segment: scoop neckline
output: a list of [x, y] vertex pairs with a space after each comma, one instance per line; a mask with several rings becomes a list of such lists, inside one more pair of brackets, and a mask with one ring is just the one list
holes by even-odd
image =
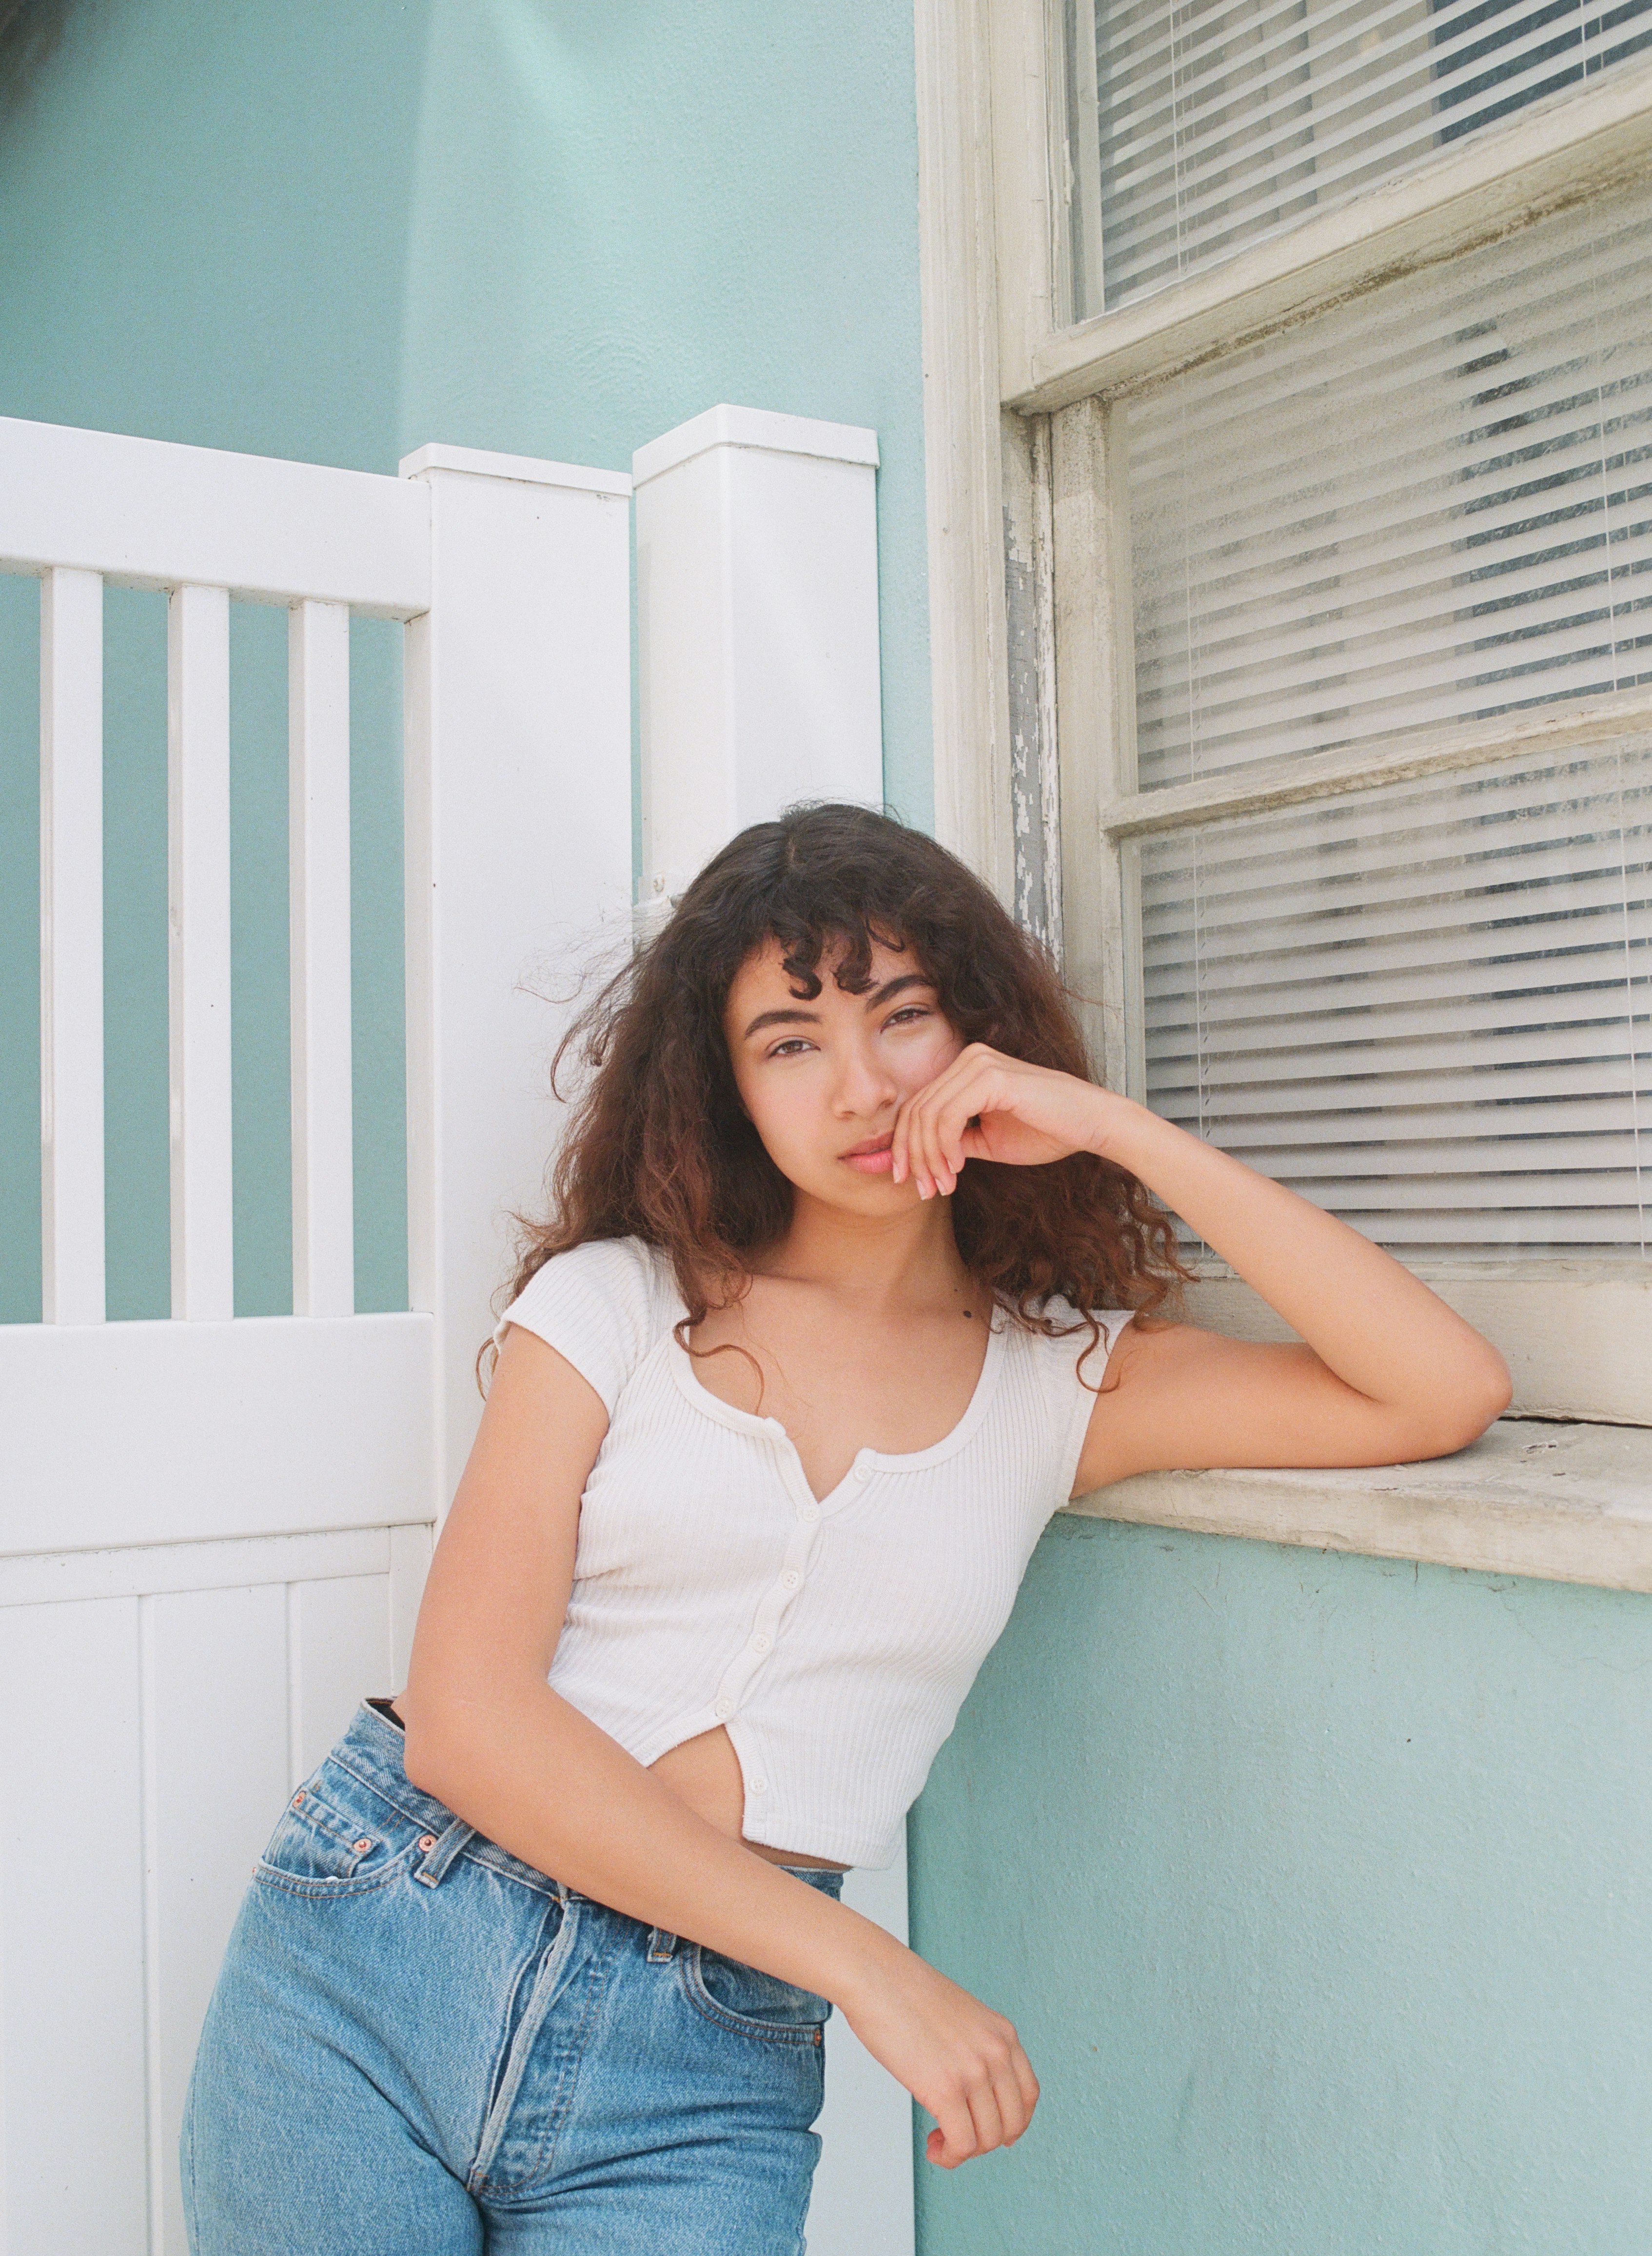
[[[825, 1497], [811, 1498], [821, 1507], [852, 1484], [855, 1469], [866, 1464], [888, 1472], [918, 1470], [946, 1458], [966, 1445], [986, 1417], [1001, 1374], [1009, 1323], [996, 1308], [991, 1317], [986, 1353], [972, 1395], [958, 1423], [938, 1442], [915, 1452], [882, 1452], [867, 1445], [857, 1450], [845, 1476]], [[692, 1406], [727, 1428], [783, 1443], [801, 1471], [801, 1461], [792, 1438], [780, 1420], [743, 1411], [715, 1396], [699, 1382], [692, 1356], [682, 1343], [674, 1325], [667, 1330], [666, 1342], [673, 1377], [679, 1391]]]

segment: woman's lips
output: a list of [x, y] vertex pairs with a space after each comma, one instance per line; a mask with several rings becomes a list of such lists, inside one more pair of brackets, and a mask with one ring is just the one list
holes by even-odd
[[842, 1161], [858, 1172], [868, 1174], [888, 1173], [893, 1168], [892, 1136], [873, 1139], [840, 1156]]

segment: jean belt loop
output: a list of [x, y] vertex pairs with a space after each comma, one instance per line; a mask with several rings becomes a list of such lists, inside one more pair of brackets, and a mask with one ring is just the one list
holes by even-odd
[[678, 1947], [678, 1937], [657, 1927], [650, 1930], [647, 1956], [650, 1963], [670, 1963]]
[[456, 1816], [439, 1836], [423, 1835], [418, 1844], [424, 1852], [413, 1872], [413, 1878], [432, 1888], [440, 1882], [453, 1862], [475, 1834], [475, 1827]]

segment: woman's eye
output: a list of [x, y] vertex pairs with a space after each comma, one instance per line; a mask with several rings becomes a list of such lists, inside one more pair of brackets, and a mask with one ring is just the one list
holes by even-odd
[[928, 1006], [912, 1005], [900, 1007], [885, 1024], [889, 1026], [896, 1026], [904, 1022], [911, 1023], [926, 1018], [931, 1014]]
[[791, 1054], [799, 1054], [807, 1050], [810, 1046], [805, 1038], [793, 1037], [785, 1040], [775, 1045], [768, 1054], [771, 1058]]

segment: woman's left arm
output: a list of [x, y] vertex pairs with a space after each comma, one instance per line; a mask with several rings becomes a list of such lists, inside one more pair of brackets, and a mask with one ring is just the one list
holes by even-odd
[[1500, 1353], [1398, 1261], [1333, 1216], [1140, 1105], [1093, 1085], [974, 1045], [906, 1106], [896, 1132], [896, 1178], [910, 1171], [922, 1191], [950, 1191], [969, 1157], [1031, 1165], [1086, 1149], [1135, 1174], [1302, 1336], [1301, 1346], [1239, 1342], [1184, 1325], [1128, 1329], [1113, 1359], [1114, 1371], [1092, 1418], [1075, 1494], [1142, 1470], [1224, 1465], [1344, 1465], [1402, 1462], [1448, 1454], [1474, 1440], [1508, 1405], [1511, 1382]]

